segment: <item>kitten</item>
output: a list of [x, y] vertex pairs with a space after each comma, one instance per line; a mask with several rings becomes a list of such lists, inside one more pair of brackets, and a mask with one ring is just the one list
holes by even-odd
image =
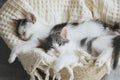
[[[64, 24], [64, 28], [62, 25], [62, 31], [65, 31], [63, 32], [64, 34], [64, 38], [66, 38], [70, 41], [64, 45], [63, 46], [59, 48], [59, 46], [57, 47], [60, 53], [62, 53], [55, 63], [54, 70], [55, 73], [59, 72], [63, 67], [70, 65], [74, 63], [77, 63], [79, 60], [79, 56], [75, 54], [75, 51], [81, 48], [84, 49], [83, 47], [79, 47], [79, 43], [77, 42], [81, 42], [82, 45], [80, 46], [84, 45], [85, 41], [86, 41], [91, 44], [87, 44], [93, 47], [92, 44], [93, 41], [95, 45], [95, 41], [97, 41], [97, 43], [101, 43], [105, 41], [104, 40], [107, 42], [104, 43], [108, 44], [106, 43], [110, 44], [111, 43], [111, 39], [110, 41], [107, 41], [108, 40], [112, 38], [115, 38], [116, 35], [117, 37], [116, 32], [111, 32], [113, 31], [107, 28], [108, 27], [104, 28], [104, 26], [100, 23], [99, 23], [92, 21], [88, 21], [88, 22], [81, 24], [74, 25], [72, 24], [66, 24], [66, 27]], [[102, 38], [103, 36], [103, 40], [102, 42], [98, 42], [97, 40], [100, 38]], [[112, 51], [111, 47], [106, 54], [106, 55], [109, 54], [110, 51]], [[104, 46], [103, 48], [110, 46], [111, 45], [102, 45]], [[53, 31], [57, 31], [57, 27], [56, 30], [54, 26], [53, 30], [54, 28], [55, 30]], [[96, 60], [96, 64], [97, 66], [97, 62]], [[89, 50], [88, 48], [86, 51]], [[106, 56], [109, 57], [109, 56], [110, 55]], [[95, 48], [96, 50], [96, 45]], [[106, 60], [108, 59], [107, 57]], [[98, 44], [100, 45], [102, 44]], [[93, 51], [92, 53], [94, 53]], [[93, 32], [94, 31], [96, 32]], [[71, 59], [73, 60], [70, 60]]]
[[[106, 31], [106, 30], [102, 24], [94, 21], [89, 21], [82, 23], [78, 24], [80, 23], [74, 25], [73, 23], [69, 23], [62, 26], [58, 27], [55, 26], [52, 30], [55, 30], [50, 32], [55, 33], [56, 33], [57, 30], [59, 28], [61, 27], [62, 29], [61, 34], [60, 34], [65, 41], [65, 39], [68, 40], [68, 43], [65, 44], [61, 46], [59, 46], [59, 44], [54, 41], [52, 44], [57, 44], [55, 45], [51, 45], [54, 46], [61, 54], [58, 58], [54, 65], [55, 65], [54, 68], [54, 72], [57, 73], [64, 67], [69, 66], [67, 65], [71, 65], [75, 63], [79, 62], [79, 57], [75, 52], [80, 49], [81, 49], [80, 45], [79, 44], [80, 41], [85, 38], [92, 39], [90, 38], [95, 38], [105, 33]], [[83, 51], [85, 52], [84, 49]]]
[[[84, 54], [87, 54], [87, 57], [91, 58], [89, 57], [91, 57], [88, 53], [81, 49], [80, 49], [80, 45], [79, 47], [78, 44], [77, 45], [74, 41], [70, 40], [68, 42], [63, 45], [59, 46], [57, 46], [57, 50], [58, 50], [60, 54], [56, 61], [55, 61], [53, 65], [53, 69], [55, 74], [58, 74], [59, 71], [65, 67], [67, 68], [69, 73], [70, 73], [70, 79], [68, 80], [73, 80], [74, 78], [74, 76], [72, 68], [68, 66], [73, 65], [74, 67], [74, 64], [78, 63], [80, 59], [80, 55], [79, 57], [78, 54], [75, 53], [80, 50], [80, 51], [83, 51]], [[66, 29], [67, 28], [63, 28], [60, 34], [61, 36], [64, 40], [68, 40], [68, 33]]]
[[15, 21], [16, 20], [13, 20], [17, 23], [17, 28], [16, 32], [19, 37], [23, 40], [25, 41], [21, 44], [13, 48], [10, 55], [9, 59], [9, 63], [13, 63], [15, 59], [21, 52], [25, 52], [31, 50], [33, 48], [37, 48], [35, 47], [39, 46], [40, 42], [38, 41], [41, 40], [47, 37], [49, 32], [50, 32], [51, 28], [52, 28], [51, 26], [47, 26], [44, 24], [43, 23], [40, 19], [36, 18], [38, 17], [36, 16], [31, 13], [27, 13], [26, 17], [24, 18], [26, 19], [20, 19]]
[[[80, 23], [65, 23], [59, 24], [53, 27], [51, 31], [50, 30], [50, 34], [43, 42], [42, 40], [43, 44], [42, 46], [41, 44], [42, 48], [44, 44], [45, 45], [44, 47], [49, 50], [51, 45], [52, 48], [54, 48], [58, 47], [62, 44], [63, 45], [67, 42], [71, 40], [74, 41], [79, 45], [79, 43], [82, 39], [86, 38], [90, 38], [90, 39], [101, 35], [102, 34], [106, 31], [105, 27], [103, 26], [104, 25], [96, 21], [91, 21], [93, 20], [89, 21], [88, 21]], [[66, 40], [63, 38], [62, 38], [60, 34], [63, 29], [67, 31], [64, 32], [68, 33], [67, 38], [67, 40]], [[46, 49], [45, 51], [47, 51]]]

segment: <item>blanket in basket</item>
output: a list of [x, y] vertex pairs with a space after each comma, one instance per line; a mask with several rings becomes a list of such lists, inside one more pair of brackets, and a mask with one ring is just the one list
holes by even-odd
[[[114, 24], [112, 23], [116, 22], [120, 23], [120, 0], [8, 0], [3, 6], [0, 10], [0, 35], [4, 40], [9, 47], [11, 49], [17, 45], [22, 43], [23, 41], [20, 40], [16, 35], [15, 30], [15, 26], [12, 21], [12, 19], [16, 19], [23, 18], [27, 11], [28, 12], [32, 12], [37, 13], [43, 22], [45, 22], [46, 25], [53, 25], [64, 22], [77, 22], [86, 20], [91, 19], [98, 19], [109, 24]], [[38, 49], [36, 48], [26, 53], [22, 53], [22, 54], [18, 56], [19, 60], [22, 64], [27, 73], [31, 76], [31, 80], [35, 80], [35, 75], [39, 80], [43, 80], [42, 79], [41, 75], [38, 74], [38, 70], [41, 70], [47, 74], [46, 70], [48, 69], [50, 63], [51, 64], [54, 60], [55, 59], [46, 54], [40, 49]], [[72, 70], [74, 70], [75, 79], [73, 80], [99, 80], [105, 75], [106, 71], [106, 69], [104, 65], [102, 68], [98, 69], [95, 67], [91, 65], [93, 65], [92, 63], [89, 65], [87, 65], [83, 67], [76, 67]], [[62, 76], [62, 80], [68, 80], [70, 75], [69, 74], [66, 70], [67, 69], [64, 69], [60, 72]], [[50, 70], [51, 75], [52, 74], [52, 70]]]

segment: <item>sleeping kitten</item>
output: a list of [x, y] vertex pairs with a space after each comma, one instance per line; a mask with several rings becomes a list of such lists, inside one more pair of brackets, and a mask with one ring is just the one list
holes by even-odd
[[71, 67], [68, 66], [73, 65], [79, 62], [80, 58], [80, 55], [79, 57], [77, 53], [76, 55], [77, 50], [78, 52], [79, 50], [83, 52], [83, 53], [87, 55], [87, 57], [91, 58], [89, 57], [91, 57], [88, 53], [81, 49], [80, 49], [80, 45], [79, 47], [77, 43], [76, 45], [76, 42], [74, 42], [71, 40], [66, 39], [68, 38], [68, 33], [66, 29], [67, 28], [63, 28], [61, 31], [61, 33], [59, 34], [62, 39], [64, 39], [64, 41], [68, 41], [66, 43], [59, 46], [59, 43], [55, 43], [54, 41], [53, 45], [55, 48], [54, 49], [58, 50], [60, 54], [59, 55], [59, 56], [56, 61], [55, 61], [53, 65], [53, 69], [55, 74], [58, 74], [59, 71], [65, 67], [67, 68], [69, 73], [70, 73], [70, 79], [68, 80], [73, 80], [74, 78], [74, 76], [73, 71]]
[[[47, 43], [46, 45], [46, 49], [48, 46], [50, 50], [50, 46], [54, 47], [55, 48], [59, 47], [61, 45], [62, 43], [62, 45], [71, 40], [76, 42], [78, 46], [79, 44], [79, 43], [82, 39], [87, 38], [91, 39], [92, 38], [97, 37], [104, 33], [105, 31], [106, 33], [106, 30], [104, 26], [102, 26], [104, 25], [96, 21], [91, 21], [93, 20], [89, 21], [88, 21], [80, 23], [67, 23], [59, 24], [53, 27], [51, 31], [50, 30], [50, 35], [43, 41], [42, 41], [44, 44]], [[64, 29], [67, 34], [68, 32], [67, 39], [68, 40], [66, 40], [60, 36], [60, 34], [63, 29]], [[41, 46], [43, 46], [42, 44]]]
[[52, 27], [50, 26], [46, 26], [45, 23], [44, 25], [42, 21], [37, 18], [37, 16], [35, 16], [31, 13], [27, 13], [26, 17], [25, 18], [25, 19], [16, 20], [17, 25], [17, 29], [16, 31], [18, 32], [16, 32], [19, 37], [23, 40], [25, 41], [25, 42], [13, 48], [10, 55], [9, 59], [9, 63], [13, 63], [14, 62], [16, 57], [22, 52], [25, 52], [31, 50], [31, 49], [36, 47], [39, 46], [40, 42], [38, 41], [41, 40], [47, 37], [49, 32], [50, 32], [50, 31]]
[[[54, 70], [55, 73], [57, 73], [63, 68], [69, 65], [79, 62], [79, 57], [75, 52], [80, 49], [81, 49], [79, 42], [83, 39], [85, 38], [92, 39], [90, 38], [95, 38], [107, 32], [106, 31], [106, 30], [102, 24], [94, 21], [88, 21], [83, 23], [77, 24], [70, 23], [58, 26], [56, 26], [52, 29], [50, 34], [54, 34], [57, 35], [55, 34], [59, 35], [57, 34], [59, 33], [60, 36], [57, 38], [61, 38], [65, 40], [68, 40], [68, 42], [61, 46], [60, 47], [57, 41], [55, 40], [58, 40], [53, 38], [53, 43], [51, 40], [52, 44], [51, 45], [60, 52], [60, 55], [55, 63]], [[58, 33], [57, 32], [57, 30], [60, 30], [62, 31], [58, 31]], [[85, 52], [84, 49], [83, 51]], [[61, 29], [58, 29], [59, 28]]]
[[[79, 56], [75, 54], [75, 51], [81, 48], [83, 48], [84, 50], [84, 48], [79, 46], [79, 42], [80, 40], [82, 45], [84, 44], [87, 39], [89, 41], [87, 42], [92, 41], [93, 41], [97, 39], [97, 36], [99, 39], [99, 35], [101, 39], [101, 35], [102, 36], [106, 34], [106, 35], [108, 34], [111, 36], [106, 37], [108, 36], [104, 37], [106, 38], [106, 40], [111, 38], [112, 35], [112, 37], [112, 38], [116, 36], [113, 36], [114, 35], [116, 35], [116, 33], [111, 31], [111, 30], [107, 28], [105, 29], [103, 25], [102, 27], [102, 24], [92, 21], [88, 21], [88, 22], [81, 24], [74, 25], [72, 24], [66, 24], [62, 26], [58, 27], [55, 26], [52, 30], [53, 30], [55, 31], [50, 31], [53, 33], [58, 30], [62, 30], [57, 28], [60, 28], [61, 27], [64, 34], [65, 35], [62, 35], [63, 38], [69, 40], [69, 42], [64, 45], [63, 44], [60, 48], [60, 46], [56, 46], [57, 44], [60, 45], [57, 42], [56, 45], [52, 45], [62, 54], [60, 56], [55, 63], [54, 70], [55, 73], [57, 73], [64, 67], [70, 65], [74, 63], [77, 63], [79, 60]], [[100, 32], [99, 30], [101, 30], [101, 34]], [[92, 42], [90, 42], [91, 44], [92, 46]], [[107, 44], [105, 47], [108, 46]], [[55, 42], [57, 40], [56, 38]], [[110, 43], [109, 40], [108, 43]], [[109, 56], [110, 55], [106, 56], [109, 57]], [[53, 43], [55, 44], [54, 41]], [[96, 64], [97, 66], [97, 61]], [[102, 31], [103, 29], [103, 33]], [[99, 41], [98, 43], [100, 43]], [[94, 53], [93, 51], [92, 53]], [[99, 28], [101, 29], [98, 29]]]

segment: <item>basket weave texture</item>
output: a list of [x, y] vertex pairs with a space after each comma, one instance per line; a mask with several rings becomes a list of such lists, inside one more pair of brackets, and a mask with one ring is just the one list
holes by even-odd
[[[41, 19], [42, 20], [46, 22], [46, 25], [53, 25], [64, 22], [75, 22], [82, 21], [90, 19], [98, 19], [109, 24], [114, 24], [112, 23], [116, 22], [120, 23], [120, 0], [8, 0], [0, 10], [0, 35], [4, 40], [9, 47], [11, 49], [17, 45], [22, 43], [24, 41], [22, 41], [16, 36], [15, 31], [15, 26], [12, 21], [12, 19], [16, 19], [23, 18], [27, 11], [28, 12], [34, 12], [38, 14]], [[40, 49], [37, 49], [37, 48], [25, 53], [24, 53], [18, 56], [18, 57], [24, 68], [29, 75], [31, 75], [31, 80], [34, 80], [34, 75], [38, 76], [40, 80], [42, 80], [41, 76], [37, 74], [36, 68], [39, 68], [43, 70], [44, 72], [46, 69], [43, 63], [50, 64], [54, 61], [54, 58], [53, 58], [46, 54]], [[73, 80], [99, 80], [105, 75], [106, 71], [106, 67], [104, 65], [103, 67], [99, 69], [93, 66], [93, 63], [90, 64], [83, 67], [76, 67], [72, 70], [74, 70], [75, 79]], [[69, 74], [66, 70], [66, 69], [61, 70], [62, 80], [68, 80], [69, 78]]]

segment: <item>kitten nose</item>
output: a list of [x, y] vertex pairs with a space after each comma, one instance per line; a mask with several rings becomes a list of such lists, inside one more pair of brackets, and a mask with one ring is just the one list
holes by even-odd
[[60, 50], [57, 48], [55, 48], [55, 51], [58, 53], [60, 53]]
[[61, 52], [57, 49], [54, 50], [58, 53], [59, 53]]

